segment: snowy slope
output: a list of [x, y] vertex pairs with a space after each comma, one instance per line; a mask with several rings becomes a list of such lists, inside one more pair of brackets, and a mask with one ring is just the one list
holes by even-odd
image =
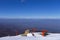
[[35, 33], [34, 32], [35, 36], [32, 36], [30, 32], [27, 36], [28, 37], [19, 35], [17, 36], [9, 36], [0, 38], [0, 40], [60, 40], [60, 34], [56, 33], [57, 34], [53, 33], [55, 34], [51, 33], [48, 34], [51, 34], [46, 36], [46, 37], [41, 36], [39, 33]]

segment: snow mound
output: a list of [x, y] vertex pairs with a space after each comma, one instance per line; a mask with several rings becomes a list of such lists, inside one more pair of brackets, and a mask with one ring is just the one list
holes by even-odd
[[55, 34], [51, 33], [48, 33], [50, 34], [44, 37], [42, 36], [38, 33], [33, 33], [36, 35], [34, 36], [33, 37], [31, 33], [30, 33], [28, 34], [26, 35], [28, 36], [23, 36], [19, 35], [15, 36], [9, 36], [0, 38], [0, 40], [60, 40], [60, 34], [56, 33], [57, 34], [53, 33]]

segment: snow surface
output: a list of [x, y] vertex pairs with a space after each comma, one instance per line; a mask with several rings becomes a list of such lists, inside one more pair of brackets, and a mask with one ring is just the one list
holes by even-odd
[[60, 34], [56, 33], [48, 33], [50, 34], [44, 37], [42, 36], [38, 33], [33, 33], [36, 35], [34, 36], [33, 37], [31, 33], [30, 33], [28, 34], [26, 35], [28, 36], [23, 36], [19, 35], [15, 36], [9, 36], [0, 38], [0, 40], [60, 40]]

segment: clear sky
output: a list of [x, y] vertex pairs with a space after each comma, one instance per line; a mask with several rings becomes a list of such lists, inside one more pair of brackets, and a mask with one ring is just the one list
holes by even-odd
[[60, 0], [0, 0], [0, 18], [60, 18]]

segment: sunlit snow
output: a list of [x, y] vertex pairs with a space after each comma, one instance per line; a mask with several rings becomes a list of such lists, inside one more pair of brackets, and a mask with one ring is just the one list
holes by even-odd
[[28, 34], [26, 35], [28, 36], [20, 36], [22, 35], [13, 36], [1, 37], [0, 40], [60, 40], [60, 34], [56, 33], [48, 33], [50, 34], [44, 37], [38, 33], [33, 33], [36, 35], [34, 36], [33, 37], [31, 33], [30, 33]]

